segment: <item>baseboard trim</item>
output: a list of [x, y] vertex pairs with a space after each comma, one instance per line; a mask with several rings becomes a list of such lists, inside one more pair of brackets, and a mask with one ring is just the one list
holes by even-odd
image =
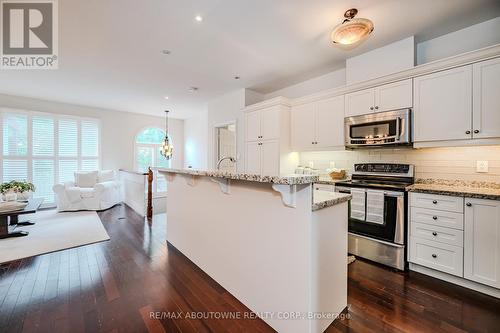
[[496, 298], [500, 298], [500, 289], [498, 289], [491, 287], [455, 276], [416, 264], [412, 263], [409, 263], [409, 270], [413, 271], [433, 277], [448, 282], [482, 293]]

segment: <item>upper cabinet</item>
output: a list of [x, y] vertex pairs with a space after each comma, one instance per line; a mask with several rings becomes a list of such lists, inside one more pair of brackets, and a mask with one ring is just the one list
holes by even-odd
[[473, 137], [479, 139], [500, 138], [500, 58], [489, 60], [473, 64]]
[[415, 98], [414, 119], [414, 141], [417, 142], [472, 139], [471, 121], [472, 111], [472, 66], [468, 65], [423, 76], [414, 79]]
[[400, 81], [380, 86], [351, 93], [345, 95], [345, 116], [353, 116], [372, 113], [412, 107], [413, 103], [412, 83], [412, 79], [409, 79]]
[[275, 106], [270, 108], [249, 112], [246, 115], [246, 135], [247, 141], [257, 141], [274, 139], [278, 139], [280, 134], [281, 114], [281, 110], [279, 106]]
[[496, 141], [500, 138], [500, 114], [498, 107], [500, 103], [500, 58], [494, 59], [430, 74], [414, 78], [414, 94], [415, 98], [414, 119], [414, 141], [416, 147], [435, 146], [445, 146], [461, 144], [483, 144]]
[[328, 99], [296, 106], [292, 107], [291, 114], [291, 145], [293, 150], [308, 150], [344, 147], [344, 137], [343, 133], [344, 123], [344, 95]]
[[256, 174], [270, 176], [278, 176], [278, 175], [291, 172], [293, 166], [286, 163], [287, 159], [282, 158], [289, 153], [290, 119], [290, 112], [289, 107], [278, 100], [259, 106], [251, 106], [244, 110], [245, 116], [245, 172], [252, 174]]

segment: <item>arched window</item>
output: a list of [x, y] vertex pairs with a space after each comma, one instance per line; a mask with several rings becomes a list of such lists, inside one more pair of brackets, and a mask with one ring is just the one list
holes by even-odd
[[[160, 148], [165, 136], [165, 131], [159, 128], [151, 127], [143, 130], [137, 134], [135, 142], [135, 167], [138, 172], [147, 172], [149, 167], [170, 167], [171, 161], [166, 159], [165, 157], [160, 154]], [[153, 189], [154, 192], [162, 192], [166, 190], [166, 183], [164, 177], [159, 175], [155, 170]]]

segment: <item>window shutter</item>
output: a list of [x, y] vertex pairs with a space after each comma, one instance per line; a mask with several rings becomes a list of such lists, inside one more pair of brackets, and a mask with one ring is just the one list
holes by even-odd
[[69, 182], [70, 181], [74, 181], [74, 172], [78, 171], [78, 162], [75, 158], [75, 160], [59, 160], [59, 180], [58, 178], [59, 183]]
[[36, 190], [33, 195], [36, 198], [43, 198], [45, 204], [54, 203], [54, 193], [52, 187], [54, 184], [54, 160], [46, 160], [38, 159], [33, 161], [33, 183], [36, 188]]
[[27, 128], [27, 116], [23, 115], [9, 114], [5, 114], [3, 118], [3, 156], [26, 156], [28, 151]]
[[58, 123], [58, 134], [59, 156], [70, 157], [78, 157], [78, 123], [76, 120], [68, 119], [60, 119]]
[[81, 170], [84, 171], [94, 171], [99, 170], [98, 160], [96, 159], [85, 159], [81, 161]]
[[13, 180], [24, 181], [28, 180], [27, 160], [3, 160], [3, 182], [8, 182]]
[[32, 142], [33, 156], [54, 156], [54, 120], [50, 118], [35, 116], [32, 119]]
[[99, 151], [98, 142], [99, 144], [99, 126], [97, 122], [85, 120], [81, 122], [81, 153], [82, 157], [98, 157]]

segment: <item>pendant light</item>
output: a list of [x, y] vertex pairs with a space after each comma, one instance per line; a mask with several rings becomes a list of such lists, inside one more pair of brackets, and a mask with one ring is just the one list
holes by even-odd
[[335, 27], [331, 34], [331, 37], [333, 44], [348, 45], [354, 46], [367, 38], [373, 30], [374, 28], [372, 21], [364, 18], [355, 18], [355, 17], [359, 10], [352, 8], [343, 13], [345, 18], [343, 22]]
[[168, 160], [172, 159], [173, 151], [173, 147], [168, 136], [168, 115], [169, 111], [167, 109], [165, 112], [165, 136], [164, 140], [160, 149], [160, 154], [166, 158]]

